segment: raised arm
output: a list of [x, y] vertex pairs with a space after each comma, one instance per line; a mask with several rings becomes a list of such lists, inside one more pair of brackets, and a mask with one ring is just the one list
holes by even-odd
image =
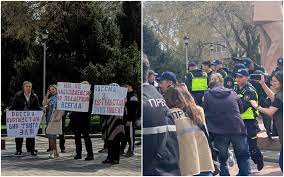
[[273, 102], [275, 98], [275, 93], [266, 85], [265, 80], [263, 75], [261, 75], [261, 80], [259, 82], [263, 89], [267, 95], [271, 100]]

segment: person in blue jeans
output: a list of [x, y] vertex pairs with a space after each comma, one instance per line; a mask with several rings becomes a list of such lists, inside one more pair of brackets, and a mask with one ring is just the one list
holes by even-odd
[[224, 80], [222, 76], [218, 73], [216, 74], [212, 74], [210, 80], [209, 85], [210, 89], [204, 93], [204, 101], [203, 105], [208, 129], [210, 136], [214, 135], [213, 143], [216, 149], [219, 151], [218, 154], [220, 165], [220, 176], [230, 176], [227, 162], [229, 155], [228, 151], [229, 149], [229, 145], [232, 143], [237, 162], [239, 169], [239, 175], [246, 176], [250, 175], [250, 169], [249, 158], [250, 158], [248, 142], [247, 137], [247, 131], [243, 121], [241, 117], [240, 111], [241, 105], [240, 99], [234, 91], [226, 88], [223, 86]]
[[215, 134], [214, 143], [215, 147], [218, 149], [219, 153], [220, 172], [220, 176], [228, 176], [230, 175], [227, 163], [228, 157], [229, 157], [228, 150], [230, 143], [232, 144], [237, 161], [239, 171], [238, 175], [243, 176], [247, 176], [250, 172], [250, 166], [248, 158], [249, 159], [250, 158], [248, 144], [246, 135], [230, 134], [225, 135], [221, 134]]

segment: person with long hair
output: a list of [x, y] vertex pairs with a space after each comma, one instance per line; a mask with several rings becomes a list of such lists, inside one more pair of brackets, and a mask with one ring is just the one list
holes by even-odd
[[64, 111], [60, 111], [56, 109], [57, 105], [57, 86], [55, 85], [50, 85], [48, 88], [47, 93], [43, 100], [43, 105], [47, 115], [46, 116], [47, 126], [46, 133], [48, 137], [49, 143], [49, 150], [50, 154], [49, 158], [57, 158], [59, 157], [59, 153], [58, 153], [56, 141], [57, 135], [62, 134], [62, 116], [64, 115]]
[[279, 134], [280, 145], [281, 143], [281, 148], [279, 160], [279, 165], [283, 173], [283, 71], [276, 71], [272, 76], [271, 84], [273, 89], [277, 93], [275, 93], [266, 85], [265, 80], [263, 74], [260, 81], [259, 82], [262, 87], [272, 102], [271, 106], [268, 108], [264, 108], [257, 104], [257, 102], [253, 100], [250, 100], [250, 102], [254, 108], [258, 110], [258, 111], [271, 117], [276, 125], [278, 136]]
[[170, 108], [172, 115], [175, 119], [177, 135], [179, 144], [180, 160], [179, 165], [180, 163], [181, 174], [184, 176], [190, 176], [194, 175], [203, 176], [210, 176], [214, 170], [214, 167], [210, 148], [205, 134], [201, 127], [205, 127], [205, 120], [204, 113], [202, 108], [197, 106], [196, 105], [190, 93], [183, 90], [184, 94], [177, 88], [169, 87], [165, 93], [164, 97], [166, 101], [167, 106]]

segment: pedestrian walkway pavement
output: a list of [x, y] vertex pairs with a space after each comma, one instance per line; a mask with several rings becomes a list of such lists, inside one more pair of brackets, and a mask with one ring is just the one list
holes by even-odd
[[[282, 173], [280, 168], [278, 164], [278, 163], [265, 162], [264, 164], [264, 168], [260, 171], [258, 171], [256, 166], [251, 160], [251, 176], [283, 176], [283, 173]], [[238, 173], [238, 166], [235, 164], [233, 167], [229, 168], [230, 174], [232, 176], [236, 176]]]
[[[264, 168], [260, 171], [258, 171], [256, 165], [252, 162], [254, 161], [250, 160], [252, 176], [283, 176], [283, 173], [282, 173], [278, 163], [280, 149], [280, 145], [278, 137], [273, 138], [273, 140], [269, 140], [266, 135], [265, 130], [262, 119], [258, 119], [259, 126], [261, 130], [261, 131], [258, 135], [258, 145], [260, 148], [264, 158]], [[229, 168], [230, 174], [233, 176], [237, 175], [239, 170], [237, 164], [233, 165], [235, 166]]]
[[6, 140], [6, 149], [1, 151], [1, 175], [6, 176], [77, 176], [136, 176], [141, 175], [141, 146], [135, 146], [135, 156], [127, 158], [123, 156], [121, 156], [120, 164], [115, 165], [105, 164], [100, 163], [106, 159], [107, 153], [98, 153], [99, 150], [103, 148], [103, 140], [99, 138], [92, 138], [92, 141], [94, 153], [94, 160], [90, 161], [85, 161], [84, 159], [86, 156], [86, 152], [84, 144], [84, 140], [82, 139], [83, 146], [83, 150], [82, 154], [83, 158], [80, 160], [74, 160], [73, 158], [75, 154], [75, 144], [74, 139], [66, 139], [65, 148], [66, 146], [66, 153], [60, 153], [60, 157], [57, 159], [49, 159], [49, 153], [46, 151], [48, 147], [48, 139], [44, 137], [39, 137], [39, 135], [36, 139], [36, 149], [39, 151], [37, 156], [30, 156], [26, 151], [25, 144], [24, 142], [23, 147], [24, 157], [14, 157], [15, 149], [15, 145], [14, 138], [6, 137], [1, 138]]

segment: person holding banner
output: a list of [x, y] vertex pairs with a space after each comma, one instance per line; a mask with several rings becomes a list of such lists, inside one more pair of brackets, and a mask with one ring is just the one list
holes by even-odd
[[[69, 116], [70, 118], [70, 127], [73, 129], [75, 137], [76, 152], [76, 156], [73, 158], [77, 160], [82, 158], [82, 148], [81, 135], [82, 133], [85, 142], [85, 146], [87, 151], [87, 158], [86, 156], [85, 160], [92, 160], [94, 159], [93, 154], [92, 143], [89, 134], [89, 128], [91, 115], [92, 101], [92, 93], [90, 90], [90, 98], [88, 112], [78, 112], [72, 111]], [[84, 81], [80, 83], [83, 84], [89, 84], [89, 82], [88, 81]]]
[[124, 85], [128, 90], [127, 93], [127, 101], [125, 105], [126, 110], [124, 116], [125, 122], [126, 120], [125, 131], [125, 137], [122, 143], [121, 148], [121, 154], [124, 154], [124, 150], [128, 142], [129, 146], [128, 150], [126, 154], [126, 157], [130, 157], [134, 155], [135, 129], [135, 122], [137, 118], [138, 103], [138, 99], [134, 91], [132, 83], [129, 82]]
[[[39, 100], [37, 95], [32, 91], [32, 83], [29, 81], [24, 81], [23, 84], [23, 90], [16, 93], [14, 97], [11, 106], [7, 109], [12, 110], [21, 110], [25, 111], [32, 110], [42, 110], [40, 103], [39, 105]], [[37, 150], [35, 150], [35, 138], [26, 138], [26, 146], [27, 152], [29, 152], [32, 154], [30, 155], [36, 156], [37, 154]], [[22, 150], [23, 138], [15, 138], [16, 146], [16, 151], [15, 155], [17, 156], [21, 156], [22, 154]]]
[[[123, 139], [125, 132], [124, 127], [123, 116], [116, 115], [112, 115], [105, 118], [105, 129], [104, 133], [106, 141], [107, 148], [108, 150], [108, 154], [107, 159], [102, 162], [102, 163], [119, 164], [120, 156], [121, 143]], [[112, 83], [111, 86], [115, 86], [119, 87], [119, 85], [115, 83]]]

